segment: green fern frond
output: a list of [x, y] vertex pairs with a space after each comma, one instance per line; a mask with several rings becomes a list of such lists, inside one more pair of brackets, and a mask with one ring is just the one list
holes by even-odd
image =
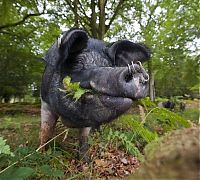
[[189, 122], [190, 121], [188, 121], [177, 114], [164, 108], [156, 108], [152, 110], [150, 114], [146, 117], [145, 122], [144, 124], [151, 129], [154, 129], [155, 131], [155, 128], [160, 129], [162, 129], [163, 133], [168, 132], [168, 131], [177, 129], [182, 128], [188, 128], [191, 126]]
[[132, 115], [123, 115], [125, 116], [121, 116], [119, 122], [120, 120], [121, 124], [125, 125], [126, 127], [130, 127], [133, 132], [135, 133], [144, 140], [148, 143], [152, 141], [157, 138], [157, 133], [153, 132], [152, 132], [149, 130], [140, 122], [134, 119]]
[[112, 128], [110, 128], [107, 136], [107, 141], [110, 142], [117, 141], [121, 142], [126, 151], [131, 154], [137, 157], [141, 161], [143, 161], [144, 157], [143, 156], [138, 149], [126, 134], [122, 132], [117, 130], [113, 131]]

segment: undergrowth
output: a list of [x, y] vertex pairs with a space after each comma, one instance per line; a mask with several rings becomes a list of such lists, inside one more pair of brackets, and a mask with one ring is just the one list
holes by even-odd
[[196, 124], [200, 124], [200, 118], [199, 120], [200, 114], [200, 109], [196, 109], [192, 108], [191, 109], [187, 109], [183, 112], [179, 112], [178, 114], [184, 118]]
[[134, 144], [132, 141], [134, 137], [134, 136], [131, 137], [125, 133], [122, 132], [117, 130], [113, 130], [110, 128], [106, 138], [107, 142], [106, 147], [110, 142], [114, 147], [118, 147], [117, 148], [121, 146], [126, 152], [133, 155], [139, 159], [141, 161], [143, 161], [143, 156], [139, 150]]
[[[62, 148], [59, 144], [63, 142], [56, 140], [49, 148], [47, 152], [43, 154], [35, 151], [37, 146], [36, 137], [38, 138], [39, 125], [35, 125], [39, 122], [39, 116], [22, 115], [18, 114], [13, 116], [5, 115], [0, 117], [2, 134], [1, 134], [4, 138], [0, 138], [0, 171], [12, 164], [18, 162], [4, 172], [0, 174], [0, 179], [26, 179], [55, 179], [66, 178], [73, 179], [85, 177], [86, 171], [80, 171], [79, 168], [81, 161], [75, 161], [75, 153], [77, 150], [77, 143], [72, 144], [70, 151]], [[94, 161], [100, 157], [102, 158], [102, 153], [104, 153], [111, 149], [121, 150], [125, 153], [137, 157], [140, 161], [144, 161], [143, 150], [145, 146], [164, 134], [175, 129], [185, 128], [190, 127], [190, 123], [183, 117], [197, 117], [197, 111], [195, 110], [196, 114], [191, 116], [191, 114], [187, 112], [179, 113], [172, 112], [165, 109], [159, 108], [152, 102], [147, 99], [144, 99], [139, 103], [143, 106], [145, 114], [145, 119], [142, 120], [139, 114], [127, 114], [120, 117], [111, 124], [105, 125], [101, 128], [101, 132], [96, 131], [89, 138], [90, 150]], [[92, 162], [87, 171], [90, 175], [94, 168]], [[16, 150], [12, 152], [6, 143], [5, 138], [12, 148]], [[98, 177], [98, 175], [92, 174], [93, 177]], [[73, 140], [77, 141], [73, 134]], [[24, 159], [28, 154], [32, 155]], [[69, 144], [68, 139], [66, 144]]]
[[[58, 152], [60, 151], [54, 151], [56, 152], [50, 154], [48, 153], [42, 154], [38, 152], [36, 152], [33, 148], [25, 147], [19, 147], [13, 152], [14, 156], [1, 156], [0, 159], [1, 163], [0, 165], [0, 169], [3, 169], [7, 167], [7, 166], [16, 162], [18, 162], [18, 163], [12, 166], [2, 173], [0, 175], [0, 179], [13, 179], [11, 180], [18, 179], [25, 179], [29, 177], [35, 177], [39, 178], [44, 177], [52, 179], [63, 176], [64, 175], [63, 166], [62, 166], [58, 163], [56, 163], [57, 159], [61, 153]], [[32, 155], [30, 156], [25, 159], [22, 159], [25, 157], [29, 155], [30, 154]], [[60, 158], [64, 158], [65, 157], [61, 155]]]
[[144, 121], [144, 126], [145, 126], [149, 129], [154, 132], [156, 132], [160, 135], [162, 135], [172, 130], [183, 128], [187, 128], [191, 126], [191, 125], [188, 120], [187, 120], [180, 115], [181, 114], [176, 113], [164, 108], [158, 108], [155, 103], [151, 102], [148, 98], [143, 98], [140, 103], [144, 106], [146, 113], [146, 115]]

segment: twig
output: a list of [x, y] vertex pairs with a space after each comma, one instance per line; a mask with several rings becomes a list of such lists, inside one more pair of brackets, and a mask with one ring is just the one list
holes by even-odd
[[159, 109], [159, 107], [158, 107], [151, 109], [144, 118], [142, 122], [140, 123], [143, 124], [144, 124], [146, 120], [146, 119], [149, 115], [150, 113], [156, 109]]
[[138, 105], [139, 107], [140, 114], [142, 122], [140, 123], [144, 124], [145, 120], [145, 115], [144, 108], [140, 105]]
[[29, 154], [17, 161], [8, 166], [2, 170], [0, 171], [0, 175], [2, 173], [11, 167], [23, 160], [26, 159], [26, 158], [31, 156], [32, 155], [36, 152], [37, 152], [42, 148], [55, 139], [61, 135], [66, 132], [66, 135], [68, 133], [69, 129], [65, 129], [65, 130], [51, 139], [44, 144], [38, 148], [33, 152]]

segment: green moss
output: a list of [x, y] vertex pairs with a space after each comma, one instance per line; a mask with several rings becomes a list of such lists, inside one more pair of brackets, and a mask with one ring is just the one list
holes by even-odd
[[172, 132], [161, 138], [154, 141], [146, 146], [144, 151], [146, 160], [145, 162], [136, 175], [131, 177], [133, 179], [197, 179], [199, 176], [200, 159], [199, 154], [200, 145], [199, 147], [199, 137], [200, 131], [199, 127], [193, 127], [187, 129], [177, 130]]
[[166, 133], [167, 132], [171, 132], [169, 131], [174, 130], [182, 128], [187, 128], [191, 126], [189, 122], [190, 121], [188, 121], [178, 114], [174, 112], [172, 112], [164, 108], [154, 108], [146, 117], [145, 122], [145, 126], [146, 126], [153, 131], [155, 131], [159, 134], [162, 135]]

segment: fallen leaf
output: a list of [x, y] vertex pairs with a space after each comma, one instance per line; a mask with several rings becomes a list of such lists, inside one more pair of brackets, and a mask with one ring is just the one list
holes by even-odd
[[119, 160], [121, 161], [121, 162], [126, 165], [127, 163], [128, 165], [128, 163], [127, 159], [123, 158]]

